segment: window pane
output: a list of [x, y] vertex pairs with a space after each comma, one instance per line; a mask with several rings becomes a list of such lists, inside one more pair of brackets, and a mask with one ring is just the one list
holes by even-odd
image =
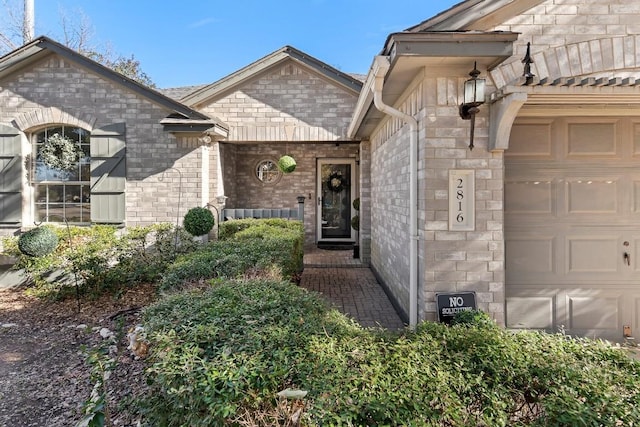
[[55, 134], [63, 135], [63, 131], [62, 127], [52, 127], [54, 128], [50, 128], [46, 129], [46, 136], [47, 138]]
[[45, 135], [45, 131], [43, 131], [36, 134], [36, 143], [40, 144], [44, 142], [46, 136]]
[[80, 194], [80, 186], [78, 185], [69, 185], [65, 186], [65, 199], [64, 199], [66, 203], [78, 203], [81, 201]]
[[81, 201], [84, 203], [89, 203], [90, 201], [90, 186], [88, 185], [82, 185], [81, 188]]
[[61, 202], [63, 201], [64, 191], [64, 187], [61, 185], [50, 185], [49, 188], [48, 197], [48, 201], [49, 203], [54, 202]]
[[83, 150], [84, 155], [81, 157], [80, 162], [82, 163], [86, 163], [90, 162], [90, 145], [88, 144], [82, 144], [81, 147], [82, 152]]
[[60, 180], [63, 181], [79, 181], [80, 179], [79, 165], [76, 165], [73, 170], [67, 171], [64, 172], [66, 173], [60, 174]]
[[66, 218], [68, 222], [83, 222], [82, 213], [82, 209], [80, 205], [76, 204], [69, 204], [65, 205], [65, 210]]
[[76, 128], [72, 128], [66, 127], [64, 130], [64, 136], [77, 143], [80, 142], [80, 136], [78, 130], [80, 129]]
[[80, 174], [80, 178], [79, 176], [80, 181], [90, 181], [90, 165], [88, 164], [84, 164], [80, 166], [81, 169]]
[[41, 222], [46, 220], [47, 218], [47, 208], [46, 204], [36, 204], [35, 209], [35, 221], [37, 222]]
[[44, 185], [39, 185], [35, 187], [35, 197], [36, 203], [46, 203], [47, 201], [47, 187]]
[[48, 211], [48, 222], [64, 222], [64, 207], [62, 203], [50, 203]]

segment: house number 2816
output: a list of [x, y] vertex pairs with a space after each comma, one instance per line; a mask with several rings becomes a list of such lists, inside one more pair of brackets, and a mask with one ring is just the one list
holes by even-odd
[[460, 223], [464, 222], [463, 203], [465, 197], [464, 192], [464, 187], [463, 182], [465, 181], [461, 178], [457, 178], [456, 194], [456, 198], [458, 202], [458, 206], [456, 220], [459, 224]]
[[475, 201], [474, 199], [475, 175], [473, 170], [449, 170], [449, 229], [453, 231], [469, 231], [474, 230], [475, 224]]

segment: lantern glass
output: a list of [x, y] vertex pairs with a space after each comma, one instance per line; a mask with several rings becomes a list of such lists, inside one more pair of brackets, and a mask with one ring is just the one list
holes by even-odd
[[484, 102], [485, 94], [485, 79], [481, 79], [473, 78], [465, 81], [464, 88], [464, 104], [478, 104]]

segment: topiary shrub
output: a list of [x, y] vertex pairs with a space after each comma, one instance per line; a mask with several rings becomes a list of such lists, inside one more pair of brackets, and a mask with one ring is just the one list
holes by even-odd
[[359, 211], [360, 207], [360, 198], [355, 198], [357, 199], [354, 199], [352, 204], [353, 208], [357, 211]]
[[208, 233], [213, 227], [215, 223], [215, 220], [213, 215], [209, 209], [202, 207], [196, 207], [189, 210], [184, 217], [183, 225], [185, 230], [194, 236], [200, 236]]
[[285, 155], [281, 157], [280, 158], [278, 162], [278, 166], [281, 171], [286, 174], [291, 173], [296, 169], [296, 162], [294, 158], [290, 156], [286, 155]]
[[355, 216], [351, 218], [351, 226], [355, 231], [359, 231], [359, 215], [355, 215]]
[[[351, 220], [351, 226], [355, 231], [359, 231], [359, 213], [352, 217]], [[354, 209], [358, 212], [359, 212], [360, 206], [360, 198], [357, 198], [353, 200], [352, 205]]]
[[18, 242], [18, 249], [24, 254], [31, 257], [40, 257], [48, 255], [55, 250], [58, 244], [58, 238], [55, 232], [50, 227], [39, 227], [28, 231], [20, 236]]

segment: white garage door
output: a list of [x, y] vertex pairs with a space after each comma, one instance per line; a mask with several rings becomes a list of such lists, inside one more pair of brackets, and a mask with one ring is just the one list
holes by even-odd
[[571, 334], [622, 341], [624, 326], [640, 334], [640, 205], [640, 118], [618, 117], [560, 117], [556, 118], [522, 118], [514, 123], [509, 148], [505, 155], [506, 306], [507, 326], [513, 328], [533, 328], [554, 331], [564, 329]]

